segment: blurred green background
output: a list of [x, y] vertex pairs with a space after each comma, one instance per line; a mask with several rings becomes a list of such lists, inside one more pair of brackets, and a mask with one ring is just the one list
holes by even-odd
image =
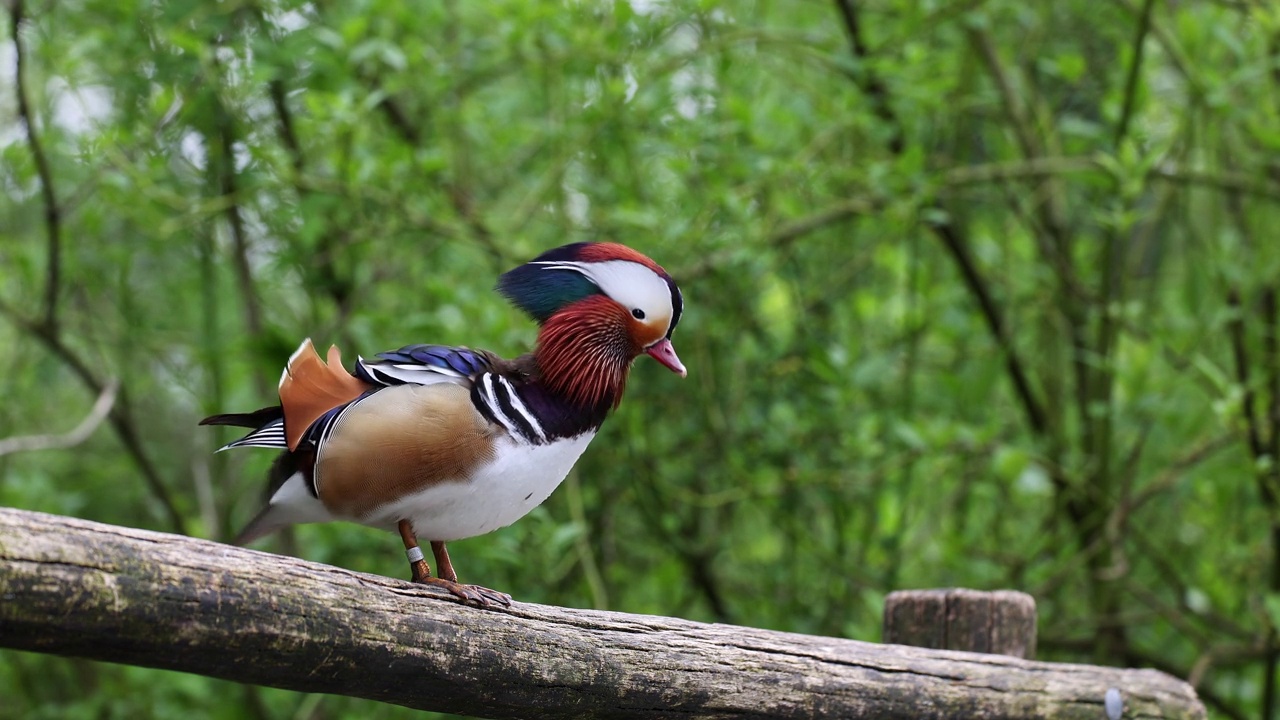
[[[691, 373], [683, 382], [646, 358], [637, 363], [625, 400], [571, 476], [545, 505], [509, 529], [451, 546], [462, 579], [509, 591], [518, 599], [878, 640], [883, 596], [894, 589], [955, 586], [1024, 589], [1039, 600], [1041, 658], [1160, 668], [1194, 682], [1213, 715], [1232, 719], [1273, 716], [1280, 617], [1280, 320], [1280, 8], [1258, 0], [419, 1], [2, 0], [0, 55], [0, 438], [70, 430], [113, 380], [122, 388], [109, 420], [78, 447], [0, 456], [0, 504], [225, 540], [255, 512], [270, 452], [211, 453], [234, 434], [194, 425], [204, 414], [266, 405], [284, 359], [305, 335], [365, 355], [413, 342], [468, 344], [512, 356], [531, 346], [535, 328], [491, 290], [498, 273], [562, 242], [614, 238], [650, 254], [681, 282], [688, 308], [674, 340]], [[410, 711], [374, 703], [232, 685], [199, 677], [11, 652], [0, 652], [0, 716], [20, 718], [400, 718]], [[406, 573], [397, 538], [355, 525], [300, 527], [291, 544], [310, 559], [399, 577]]]

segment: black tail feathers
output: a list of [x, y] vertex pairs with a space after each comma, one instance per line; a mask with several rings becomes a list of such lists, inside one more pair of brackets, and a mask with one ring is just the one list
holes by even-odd
[[281, 406], [270, 406], [248, 413], [234, 413], [220, 414], [207, 417], [200, 421], [198, 425], [227, 425], [251, 428], [260, 428], [273, 421], [281, 419], [284, 415]]

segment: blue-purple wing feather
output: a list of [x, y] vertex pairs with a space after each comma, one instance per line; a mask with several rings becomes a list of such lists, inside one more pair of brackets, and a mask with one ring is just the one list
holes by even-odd
[[374, 384], [386, 386], [412, 383], [419, 384], [428, 384], [436, 382], [455, 382], [467, 385], [474, 377], [492, 367], [492, 357], [482, 352], [463, 347], [452, 347], [439, 345], [415, 344], [391, 351], [379, 353], [376, 360], [359, 360], [356, 365], [355, 374], [358, 378]]

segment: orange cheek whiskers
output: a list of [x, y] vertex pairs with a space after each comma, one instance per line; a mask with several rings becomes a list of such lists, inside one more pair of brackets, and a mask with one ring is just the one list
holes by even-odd
[[539, 366], [550, 388], [564, 395], [577, 405], [592, 407], [609, 400], [615, 407], [622, 395], [630, 362], [640, 351], [630, 330], [632, 319], [627, 311], [615, 302], [603, 296], [593, 296], [573, 304], [548, 320], [540, 332], [537, 353]]

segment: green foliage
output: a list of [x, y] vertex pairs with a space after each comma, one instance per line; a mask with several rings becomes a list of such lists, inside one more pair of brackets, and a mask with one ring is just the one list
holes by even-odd
[[[1280, 145], [1280, 11], [1265, 3], [1054, 2], [643, 2], [423, 1], [151, 3], [27, 1], [17, 47], [11, 15], [0, 43], [0, 438], [73, 427], [110, 378], [124, 388], [112, 420], [77, 448], [0, 456], [0, 504], [226, 539], [255, 511], [269, 453], [210, 454], [231, 433], [194, 427], [203, 414], [265, 405], [282, 361], [303, 336], [365, 354], [411, 342], [468, 343], [510, 356], [530, 347], [534, 327], [492, 290], [500, 271], [571, 240], [618, 239], [651, 254], [681, 282], [688, 309], [674, 340], [691, 372], [685, 383], [642, 358], [622, 404], [564, 487], [516, 526], [451, 547], [462, 575], [529, 601], [652, 613], [876, 640], [884, 594], [897, 588], [958, 586], [1026, 589], [1040, 601], [1042, 657], [1162, 668], [1195, 680], [1208, 704], [1229, 718], [1261, 714], [1279, 625], [1280, 360], [1275, 309], [1280, 259], [1276, 150]], [[0, 694], [19, 717], [403, 717], [405, 710], [337, 697], [308, 697], [132, 668], [5, 652]], [[292, 543], [307, 558], [393, 576], [406, 573], [394, 538], [354, 526], [300, 527]]]

